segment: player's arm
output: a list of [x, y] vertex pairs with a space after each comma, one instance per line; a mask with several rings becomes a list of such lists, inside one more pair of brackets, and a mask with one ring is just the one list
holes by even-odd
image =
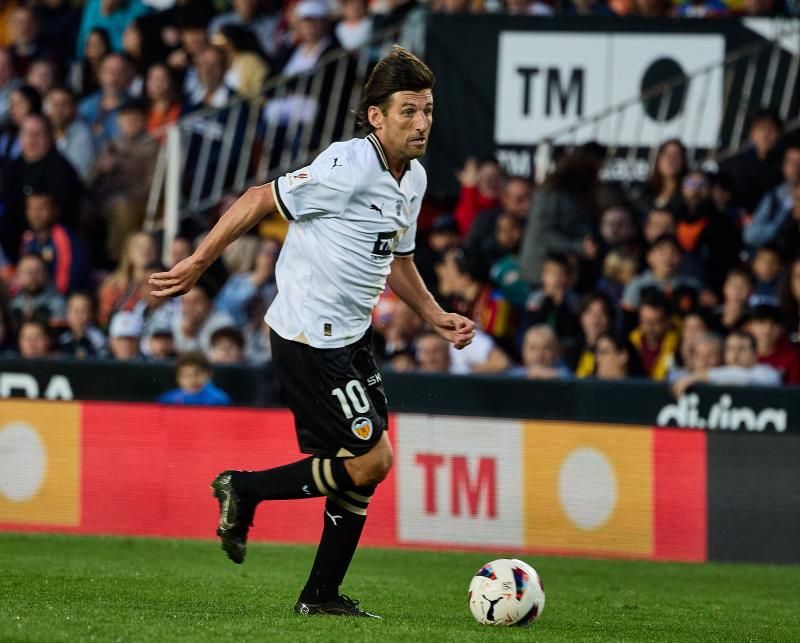
[[177, 264], [167, 272], [153, 274], [149, 279], [153, 296], [164, 298], [183, 294], [191, 290], [205, 270], [219, 257], [228, 245], [248, 231], [265, 216], [277, 210], [271, 184], [249, 188], [223, 215], [197, 248], [192, 255]]
[[408, 305], [427, 323], [440, 335], [452, 343], [459, 349], [469, 345], [475, 335], [474, 322], [458, 314], [445, 312], [439, 305], [425, 285], [414, 263], [412, 256], [395, 256], [392, 264], [388, 282], [393, 292]]

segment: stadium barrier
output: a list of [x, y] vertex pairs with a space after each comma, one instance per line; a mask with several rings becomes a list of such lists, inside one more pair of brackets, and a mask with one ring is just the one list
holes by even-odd
[[[800, 467], [800, 433], [796, 432], [797, 396], [793, 390], [723, 391], [712, 389], [671, 402], [659, 385], [580, 383], [564, 386], [506, 379], [395, 377], [385, 383], [397, 411], [389, 420], [396, 453], [395, 468], [372, 502], [364, 540], [374, 546], [479, 549], [503, 555], [524, 552], [700, 562], [710, 560], [800, 563]], [[6, 399], [0, 401], [0, 530], [213, 538], [217, 513], [207, 483], [224, 468], [263, 469], [298, 458], [292, 418], [285, 409], [175, 407], [121, 402]], [[253, 539], [281, 542], [316, 542], [322, 526], [322, 500], [272, 502], [258, 511]], [[53, 375], [47, 386], [64, 393], [70, 377]], [[651, 421], [643, 421], [642, 402], [667, 402], [650, 408]], [[21, 375], [2, 370], [0, 392], [8, 395], [7, 375]], [[695, 424], [695, 430], [655, 424]], [[440, 407], [432, 414], [431, 398]]]

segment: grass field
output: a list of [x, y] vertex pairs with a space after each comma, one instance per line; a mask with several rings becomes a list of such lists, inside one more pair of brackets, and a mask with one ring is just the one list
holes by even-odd
[[[484, 627], [474, 623], [466, 605], [466, 591], [471, 575], [492, 556], [470, 553], [408, 552], [368, 549], [358, 553], [343, 591], [385, 617], [385, 621], [297, 616], [290, 612], [311, 562], [313, 550], [309, 547], [252, 545], [244, 566], [229, 564], [215, 542], [0, 534], [0, 641], [145, 641], [149, 642], [298, 641], [538, 641], [697, 641], [800, 640], [799, 592], [800, 568], [710, 564], [694, 565], [525, 557], [542, 574], [548, 600], [541, 619], [530, 629]], [[497, 558], [515, 552], [497, 552]]]

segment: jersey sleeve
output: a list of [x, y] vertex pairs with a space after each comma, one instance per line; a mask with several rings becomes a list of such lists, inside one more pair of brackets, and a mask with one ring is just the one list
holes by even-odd
[[308, 166], [282, 176], [272, 182], [272, 188], [276, 205], [281, 215], [289, 221], [301, 221], [323, 216], [337, 216], [343, 211], [354, 190], [354, 175], [350, 161], [345, 155], [344, 150], [328, 148]]
[[394, 255], [400, 257], [407, 257], [414, 254], [415, 246], [415, 240], [417, 228], [416, 219], [405, 231], [400, 238], [393, 252]]

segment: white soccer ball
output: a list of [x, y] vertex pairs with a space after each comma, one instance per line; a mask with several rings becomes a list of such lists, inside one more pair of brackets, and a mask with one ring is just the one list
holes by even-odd
[[525, 626], [533, 624], [543, 611], [545, 600], [543, 584], [535, 569], [523, 561], [516, 559], [498, 559], [483, 566], [473, 577], [469, 587], [468, 601], [472, 614], [478, 622], [485, 625], [506, 626]]

